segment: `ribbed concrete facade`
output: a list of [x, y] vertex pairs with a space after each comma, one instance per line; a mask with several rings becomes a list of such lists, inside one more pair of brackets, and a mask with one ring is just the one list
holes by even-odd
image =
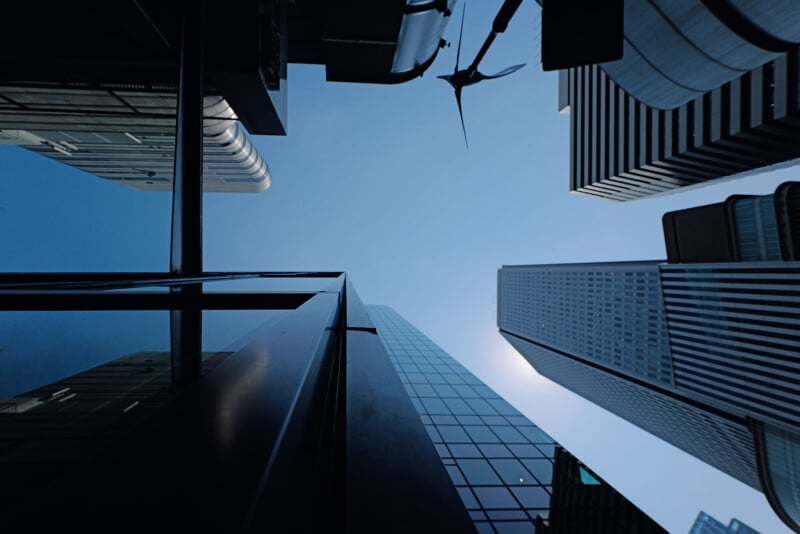
[[642, 102], [660, 109], [673, 109], [736, 78], [749, 70], [760, 67], [800, 41], [797, 27], [800, 20], [800, 5], [792, 0], [772, 0], [720, 2], [689, 0], [624, 1], [624, 51], [622, 59], [605, 63], [601, 66], [619, 85]]
[[503, 330], [541, 343], [646, 382], [669, 387], [673, 385], [672, 366], [669, 353], [668, 336], [663, 310], [657, 261], [583, 264], [544, 265], [504, 267], [499, 278], [498, 301], [498, 318]]
[[800, 106], [798, 102], [798, 51], [792, 50], [674, 109], [664, 110], [647, 106], [622, 89], [597, 65], [570, 69], [563, 78], [566, 86], [561, 88], [570, 110], [570, 191], [612, 200], [625, 201], [650, 196], [787, 161], [800, 157]]

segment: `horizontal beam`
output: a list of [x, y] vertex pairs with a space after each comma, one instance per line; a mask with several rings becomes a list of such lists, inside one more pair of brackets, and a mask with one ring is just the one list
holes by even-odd
[[318, 293], [312, 292], [282, 293], [247, 293], [229, 292], [207, 293], [196, 295], [185, 293], [163, 292], [130, 292], [120, 293], [81, 291], [35, 291], [0, 291], [0, 311], [24, 311], [109, 310], [170, 310], [194, 308], [213, 310], [266, 309], [279, 310], [294, 310]]
[[205, 272], [196, 276], [182, 276], [171, 273], [161, 272], [121, 272], [117, 273], [99, 272], [76, 273], [72, 272], [46, 273], [0, 273], [0, 289], [40, 289], [44, 290], [67, 289], [117, 289], [158, 285], [178, 285], [191, 283], [250, 278], [337, 278], [343, 274], [339, 272], [300, 271], [298, 272]]

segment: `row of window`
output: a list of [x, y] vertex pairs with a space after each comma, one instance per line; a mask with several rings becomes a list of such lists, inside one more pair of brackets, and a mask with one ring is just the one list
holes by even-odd
[[550, 507], [550, 486], [552, 478], [554, 449], [553, 440], [478, 379], [393, 312], [370, 309], [370, 313], [393, 363], [424, 425], [479, 532], [496, 533], [535, 533], [534, 521], [539, 514], [547, 514]]

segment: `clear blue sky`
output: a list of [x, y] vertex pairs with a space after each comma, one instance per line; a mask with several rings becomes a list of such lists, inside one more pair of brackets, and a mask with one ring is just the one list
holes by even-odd
[[[529, 65], [512, 76], [466, 88], [462, 99], [471, 148], [465, 149], [451, 88], [434, 75], [453, 72], [458, 17], [445, 33], [454, 46], [443, 51], [424, 77], [396, 87], [326, 83], [321, 67], [289, 67], [289, 136], [254, 138], [272, 171], [272, 187], [262, 194], [214, 194], [205, 196], [205, 269], [302, 270], [347, 270], [364, 302], [392, 306], [673, 533], [686, 533], [701, 508], [726, 523], [734, 515], [765, 534], [787, 532], [762, 495], [538, 376], [498, 335], [495, 323], [496, 271], [501, 264], [657, 259], [665, 256], [659, 220], [663, 211], [722, 200], [731, 193], [771, 193], [777, 184], [797, 176], [793, 168], [651, 199], [622, 204], [568, 194], [568, 117], [557, 114], [556, 73], [542, 73], [539, 62], [539, 7], [526, 1], [504, 35], [500, 36], [480, 67], [488, 74], [525, 61]], [[166, 270], [168, 265], [170, 195], [134, 192], [14, 147], [0, 147], [0, 271], [94, 270]], [[492, 0], [468, 5], [462, 61], [470, 60], [485, 37], [500, 0]]]

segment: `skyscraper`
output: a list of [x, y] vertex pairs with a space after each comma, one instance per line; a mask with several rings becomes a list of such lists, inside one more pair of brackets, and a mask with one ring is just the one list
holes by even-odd
[[357, 296], [342, 273], [205, 273], [201, 279], [169, 274], [5, 274], [0, 277], [0, 308], [4, 347], [2, 365], [3, 380], [0, 419], [0, 506], [7, 531], [41, 531], [58, 525], [87, 532], [166, 530], [269, 532], [414, 532], [471, 531], [472, 522]]
[[560, 110], [570, 116], [570, 191], [609, 200], [626, 201], [674, 191], [678, 188], [700, 185], [722, 177], [750, 172], [768, 165], [789, 164], [800, 156], [796, 142], [800, 134], [796, 119], [800, 112], [796, 91], [798, 53], [794, 51], [771, 60], [710, 91], [674, 108], [662, 109], [644, 104], [622, 88], [597, 65], [572, 68], [560, 74]]
[[797, 526], [797, 445], [800, 428], [796, 406], [800, 388], [796, 367], [800, 364], [797, 309], [800, 279], [792, 251], [797, 238], [796, 183], [781, 184], [774, 195], [755, 197], [734, 196], [723, 203], [669, 213], [663, 217], [668, 261], [502, 267], [498, 274], [498, 324], [501, 334], [543, 375], [766, 494], [774, 509], [787, 524]]
[[659, 261], [585, 264], [506, 266], [499, 271], [498, 300], [498, 325], [501, 333], [541, 374], [753, 487], [759, 487], [753, 441], [746, 420], [717, 411], [699, 408], [674, 389], [674, 374], [659, 280]]
[[367, 310], [398, 374], [479, 532], [596, 532], [601, 533], [632, 532], [664, 532], [659, 526], [523, 415], [393, 310], [385, 306], [367, 306]]
[[[130, 273], [77, 281], [61, 275], [0, 276], [0, 334], [7, 340], [0, 369], [5, 380], [0, 385], [0, 502], [5, 528], [39, 530], [57, 525], [87, 532], [179, 526], [199, 531], [358, 532], [534, 532], [574, 532], [589, 523], [597, 533], [631, 531], [661, 533], [665, 531], [453, 359], [388, 307], [364, 307], [342, 273], [270, 273], [206, 274], [203, 291], [189, 304], [176, 292], [154, 292], [137, 286], [152, 284], [181, 288], [194, 281], [150, 275], [136, 279]], [[196, 330], [186, 330], [195, 305], [202, 311]], [[198, 340], [201, 351], [196, 362], [189, 349]], [[29, 373], [31, 360], [45, 363], [37, 372]], [[45, 343], [29, 338], [35, 333], [51, 340]]]
[[706, 513], [701, 511], [698, 516], [689, 534], [759, 534], [757, 531], [749, 527], [737, 519], [732, 519], [727, 526]]
[[[543, 60], [548, 53], [570, 59], [552, 68], [561, 68], [559, 83], [559, 112], [570, 114], [570, 191], [615, 201], [624, 201], [650, 196], [775, 164], [789, 164], [799, 156], [797, 118], [800, 114], [797, 93], [800, 8], [794, 3], [778, 0], [759, 2], [611, 2], [599, 7], [590, 2], [562, 2], [558, 11], [540, 0], [543, 7]], [[593, 48], [583, 51], [584, 61], [569, 41], [578, 40], [584, 26], [591, 42], [599, 41], [603, 50], [608, 38], [618, 46], [618, 55], [609, 59], [593, 58]], [[596, 21], [602, 17], [584, 18], [571, 16], [575, 11], [588, 9], [619, 14], [617, 25], [604, 22], [600, 35], [594, 36]], [[547, 32], [550, 18], [555, 26]]]

